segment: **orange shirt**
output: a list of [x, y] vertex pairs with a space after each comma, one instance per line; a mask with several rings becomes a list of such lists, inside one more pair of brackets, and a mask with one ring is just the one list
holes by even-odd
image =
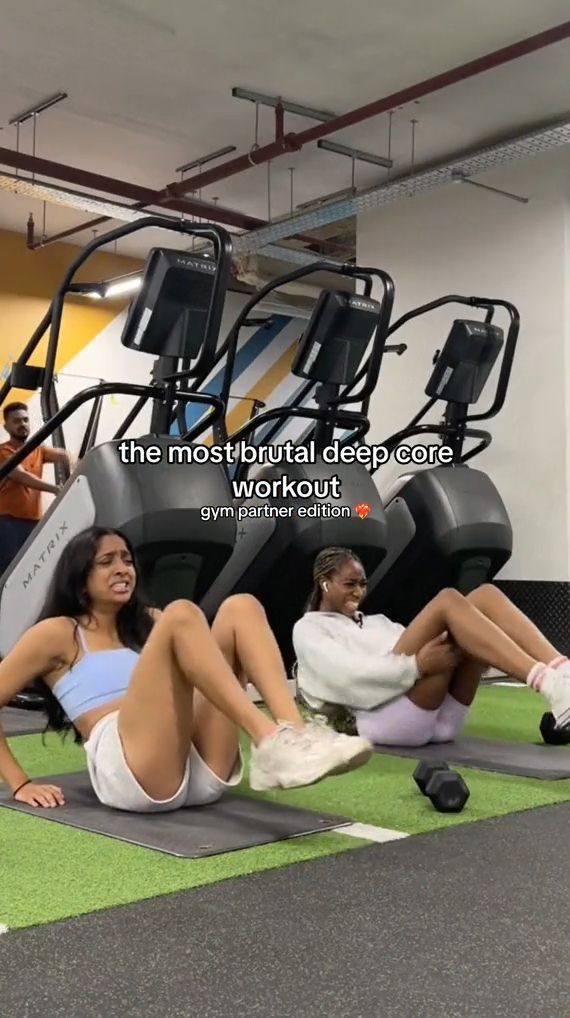
[[[41, 501], [42, 492], [15, 482], [8, 476], [4, 481], [0, 481], [0, 515], [15, 517], [19, 519], [39, 520], [42, 514]], [[45, 457], [44, 448], [40, 446], [34, 450], [19, 464], [20, 468], [32, 474], [41, 480]], [[18, 450], [18, 446], [12, 444], [8, 441], [0, 445], [0, 465], [2, 465]]]

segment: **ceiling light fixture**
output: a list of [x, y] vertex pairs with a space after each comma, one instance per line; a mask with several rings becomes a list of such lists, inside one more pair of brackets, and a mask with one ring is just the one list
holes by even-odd
[[113, 279], [96, 282], [74, 284], [71, 288], [71, 293], [77, 293], [94, 300], [107, 299], [126, 294], [136, 292], [142, 287], [143, 277], [140, 273], [133, 273], [124, 276], [120, 276]]
[[183, 174], [192, 169], [197, 167], [201, 167], [206, 164], [218, 158], [236, 151], [236, 145], [229, 145], [214, 152], [185, 164], [176, 168], [175, 172]]
[[108, 298], [129, 293], [136, 292], [141, 288], [143, 280], [141, 274], [136, 276], [128, 277], [109, 282], [105, 288], [105, 297]]
[[354, 160], [365, 162], [391, 169], [393, 165], [393, 160], [347, 146], [342, 144], [321, 139], [317, 143], [317, 147], [323, 150], [346, 156]]
[[231, 93], [233, 97], [247, 100], [255, 103], [261, 106], [265, 106], [275, 108], [280, 104], [284, 111], [303, 117], [323, 122], [327, 122], [336, 118], [337, 114], [330, 112], [316, 109], [278, 97], [268, 95], [237, 87], [233, 87]]
[[9, 126], [20, 125], [50, 108], [59, 103], [68, 97], [68, 93], [64, 92], [59, 92], [45, 99], [23, 112], [16, 115], [9, 120]]

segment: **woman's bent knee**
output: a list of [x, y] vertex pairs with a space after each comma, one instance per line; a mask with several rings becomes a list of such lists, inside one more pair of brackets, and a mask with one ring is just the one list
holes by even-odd
[[475, 606], [489, 604], [492, 598], [495, 598], [498, 592], [496, 587], [489, 583], [484, 583], [467, 595], [467, 599]]
[[241, 593], [232, 595], [225, 599], [221, 607], [228, 606], [237, 609], [254, 609], [260, 611], [264, 610], [259, 600], [254, 595], [247, 593]]
[[465, 604], [466, 599], [460, 592], [453, 588], [445, 588], [439, 592], [435, 600], [438, 605], [445, 610], [451, 609]]
[[225, 599], [221, 605], [217, 614], [220, 618], [226, 615], [231, 615], [239, 618], [243, 615], [255, 613], [265, 617], [265, 611], [263, 607], [256, 597], [247, 593], [241, 593], [232, 595]]
[[195, 603], [188, 600], [179, 599], [174, 601], [167, 605], [162, 614], [162, 618], [170, 624], [182, 624], [187, 625], [193, 622], [204, 621], [205, 617], [201, 609]]

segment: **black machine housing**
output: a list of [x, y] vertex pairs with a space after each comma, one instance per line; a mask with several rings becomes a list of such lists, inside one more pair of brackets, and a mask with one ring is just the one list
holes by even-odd
[[[97, 238], [80, 253], [65, 277], [44, 322], [33, 337], [36, 347], [47, 325], [52, 324], [45, 367], [42, 371], [42, 408], [48, 420], [0, 470], [0, 481], [33, 450], [56, 433], [80, 405], [116, 393], [138, 397], [138, 401], [111, 441], [96, 446], [96, 426], [84, 445], [79, 465], [0, 581], [0, 656], [6, 655], [23, 631], [35, 622], [42, 606], [53, 569], [65, 545], [83, 529], [95, 524], [122, 530], [131, 541], [140, 564], [143, 584], [152, 602], [161, 608], [177, 597], [200, 600], [230, 556], [235, 544], [232, 489], [224, 467], [210, 462], [190, 463], [186, 457], [193, 440], [226, 412], [219, 397], [187, 392], [181, 384], [199, 371], [209, 372], [215, 359], [218, 335], [231, 264], [231, 241], [224, 229], [150, 217]], [[72, 276], [96, 247], [148, 226], [205, 237], [214, 244], [215, 256], [207, 273], [200, 272], [195, 259], [180, 262], [180, 253], [154, 249], [149, 258], [140, 294], [134, 303], [123, 334], [124, 344], [158, 356], [159, 368], [152, 384], [103, 383], [79, 393], [53, 415], [47, 415], [53, 404], [53, 374], [64, 293], [73, 290]], [[210, 407], [211, 413], [188, 434], [177, 439], [167, 434], [177, 408], [196, 401]], [[145, 404], [153, 407], [153, 420], [161, 420], [164, 426], [131, 442], [123, 437]], [[203, 506], [225, 508], [214, 521], [203, 516]], [[197, 357], [197, 366], [176, 370], [191, 354]], [[35, 347], [31, 342], [19, 358], [19, 369]], [[174, 336], [183, 340], [180, 346], [168, 346]]]
[[[256, 470], [255, 480], [324, 481], [337, 474], [341, 483], [341, 497], [336, 504], [350, 509], [349, 516], [325, 518], [317, 514], [323, 505], [336, 505], [333, 498], [250, 497], [236, 501], [236, 511], [253, 512], [266, 506], [280, 516], [245, 516], [237, 522], [238, 536], [235, 551], [200, 605], [210, 620], [226, 596], [237, 593], [253, 593], [262, 603], [288, 668], [293, 664], [292, 626], [303, 613], [312, 585], [312, 569], [315, 557], [325, 547], [338, 544], [354, 547], [372, 571], [386, 553], [386, 522], [377, 489], [365, 466], [357, 463], [325, 463], [322, 454], [338, 427], [348, 427], [363, 435], [370, 425], [365, 415], [341, 408], [340, 383], [352, 383], [367, 347], [372, 344], [364, 386], [356, 396], [343, 402], [359, 402], [373, 390], [380, 369], [393, 300], [393, 283], [381, 270], [354, 268], [354, 274], [367, 280], [363, 298], [330, 291], [323, 292], [299, 344], [292, 371], [308, 379], [307, 392], [318, 382], [317, 409], [283, 407], [261, 413], [227, 440], [233, 444], [249, 440], [256, 429], [273, 420], [279, 428], [284, 418], [299, 416], [315, 423], [314, 462], [271, 465]], [[379, 275], [385, 289], [382, 302], [370, 300], [371, 274]], [[366, 519], [358, 518], [354, 506], [364, 502], [371, 507]], [[339, 271], [338, 266], [318, 262], [310, 271]], [[235, 479], [247, 477], [247, 467], [242, 462]], [[292, 279], [308, 272], [303, 269], [285, 278]], [[239, 317], [244, 319], [251, 309], [251, 301]], [[266, 295], [267, 288], [255, 296], [255, 303]], [[313, 511], [316, 515], [300, 515], [297, 510]], [[283, 278], [270, 284], [272, 288], [283, 283]]]
[[313, 381], [337, 385], [347, 385], [352, 383], [365, 354], [378, 320], [381, 305], [375, 300], [341, 292], [323, 290], [317, 301], [309, 322], [299, 343], [291, 368], [293, 374]]
[[432, 467], [399, 479], [399, 486], [386, 493], [383, 500], [387, 529], [387, 555], [377, 569], [369, 575], [367, 596], [362, 609], [369, 614], [381, 613], [406, 626], [441, 589], [451, 586], [465, 595], [496, 576], [511, 557], [513, 541], [512, 528], [506, 508], [495, 485], [484, 472], [462, 465]]
[[[494, 416], [503, 405], [518, 335], [519, 320], [517, 310], [507, 303], [475, 298], [460, 298], [453, 296], [431, 304], [408, 315], [393, 327], [392, 332], [410, 318], [445, 303], [456, 301], [486, 308], [486, 322], [456, 320], [443, 349], [438, 356], [425, 392], [431, 399], [410, 425], [388, 439], [385, 444], [391, 451], [416, 434], [435, 434], [452, 452], [451, 465], [438, 465], [401, 476], [382, 493], [388, 533], [388, 551], [381, 564], [369, 575], [368, 590], [363, 606], [364, 612], [385, 614], [404, 625], [409, 624], [422, 608], [443, 588], [452, 587], [465, 594], [496, 576], [512, 556], [513, 532], [507, 509], [493, 481], [483, 471], [467, 467], [466, 461], [488, 446], [491, 440], [489, 433], [471, 428], [471, 422]], [[468, 407], [478, 401], [502, 348], [503, 356], [494, 402], [487, 413], [469, 416]], [[447, 401], [444, 423], [438, 425], [417, 425], [439, 398]], [[504, 344], [502, 331], [490, 322], [492, 310], [497, 304], [505, 307], [510, 317], [509, 333]], [[467, 437], [481, 439], [480, 444], [467, 454], [462, 450]]]
[[[121, 442], [107, 442], [91, 450], [81, 462], [62, 493], [53, 503], [0, 582], [0, 656], [5, 656], [22, 633], [35, 622], [42, 607], [54, 567], [63, 549], [76, 534], [88, 527], [95, 525], [121, 530], [130, 541], [137, 557], [142, 587], [151, 604], [162, 608], [176, 598], [200, 599], [223, 567], [234, 547], [236, 525], [232, 516], [221, 516], [214, 522], [203, 519], [201, 513], [204, 504], [232, 507], [231, 490], [223, 467], [210, 463], [184, 468], [168, 464], [168, 450], [185, 444], [182, 440], [159, 436], [147, 436], [136, 441], [141, 449], [152, 447], [160, 450], [161, 456], [152, 462], [123, 462], [120, 451]], [[189, 474], [195, 477], [189, 484]]]
[[195, 257], [180, 251], [154, 247], [148, 254], [144, 272], [145, 284], [130, 306], [121, 339], [124, 346], [144, 352], [188, 360], [195, 359], [201, 352], [209, 335], [217, 338], [220, 329], [224, 303], [217, 300], [214, 285], [218, 268], [216, 262], [211, 259]]
[[[284, 516], [247, 516], [237, 522], [237, 541], [233, 554], [200, 603], [207, 617], [211, 620], [225, 597], [239, 593], [253, 593], [264, 606], [270, 624], [288, 667], [292, 664], [292, 627], [303, 613], [312, 585], [312, 568], [315, 557], [323, 548], [335, 545], [349, 546], [357, 552], [368, 570], [373, 571], [385, 556], [388, 537], [385, 516], [375, 483], [364, 466], [357, 464], [335, 464], [333, 472], [341, 478], [342, 505], [351, 507], [350, 517], [324, 518], [297, 515], [299, 510], [308, 512], [331, 503], [328, 499], [313, 498], [252, 497], [235, 502], [236, 508], [252, 512], [267, 505], [276, 511], [283, 510]], [[260, 470], [255, 479], [273, 481], [286, 477], [292, 481], [315, 481], [331, 478], [331, 465], [319, 459], [315, 463], [272, 466]], [[364, 520], [356, 517], [354, 506], [367, 502], [371, 512]]]
[[480, 397], [503, 345], [503, 330], [491, 324], [462, 319], [455, 320], [443, 349], [436, 359], [434, 369], [425, 390], [427, 396], [463, 406], [475, 405]]

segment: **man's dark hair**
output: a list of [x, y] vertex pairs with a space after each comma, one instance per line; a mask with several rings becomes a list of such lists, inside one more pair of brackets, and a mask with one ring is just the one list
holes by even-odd
[[21, 402], [12, 402], [4, 407], [3, 412], [4, 421], [12, 413], [23, 410], [27, 412], [28, 411], [28, 407], [25, 403]]

